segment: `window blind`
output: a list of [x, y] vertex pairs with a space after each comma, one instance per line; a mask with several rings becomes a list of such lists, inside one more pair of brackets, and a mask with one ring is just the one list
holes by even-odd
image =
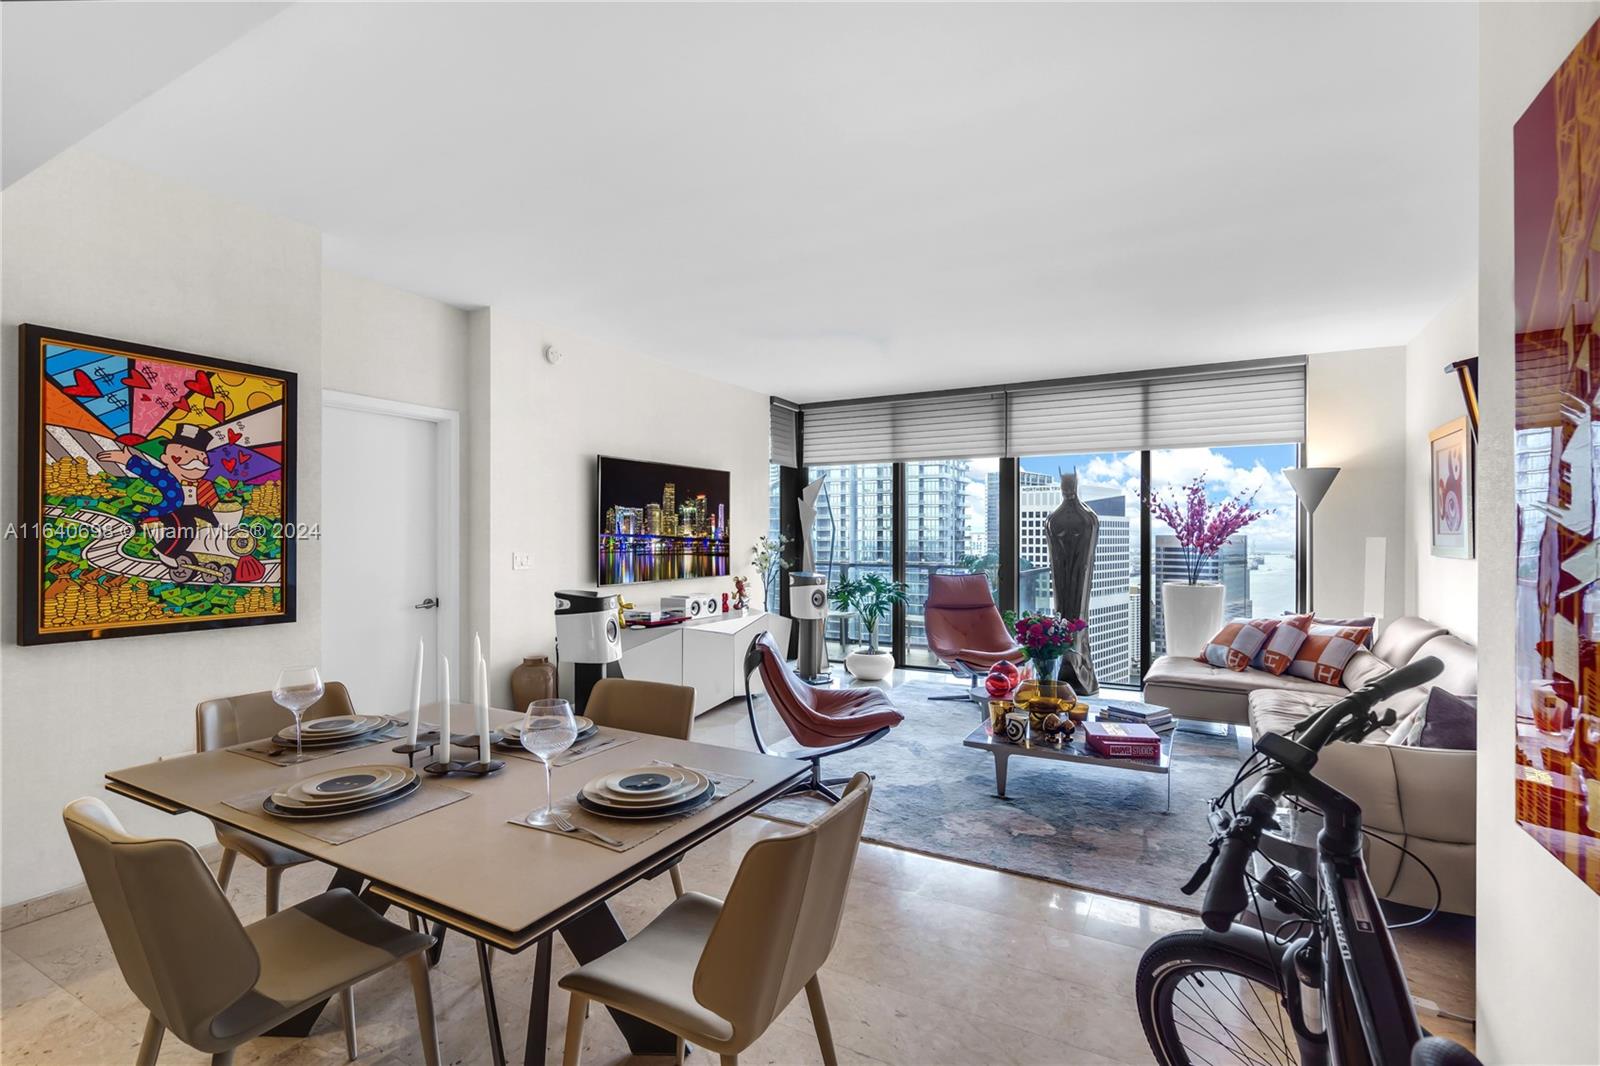
[[999, 456], [1004, 445], [1004, 393], [998, 391], [854, 401], [805, 407], [805, 461], [809, 465]]
[[769, 462], [774, 465], [789, 467], [799, 467], [799, 425], [800, 411], [793, 405], [775, 398], [770, 403]]
[[805, 405], [804, 462], [810, 465], [1000, 456], [1014, 456], [1303, 442], [1305, 435], [1305, 359], [1295, 358], [1144, 372], [979, 390]]

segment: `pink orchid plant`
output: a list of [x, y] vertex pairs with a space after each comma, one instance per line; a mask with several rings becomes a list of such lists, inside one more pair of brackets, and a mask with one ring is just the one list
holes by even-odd
[[1255, 494], [1239, 494], [1213, 505], [1207, 495], [1205, 478], [1202, 474], [1184, 485], [1180, 493], [1168, 490], [1151, 498], [1150, 513], [1172, 529], [1184, 554], [1185, 566], [1189, 585], [1198, 584], [1203, 560], [1216, 556], [1229, 538], [1273, 511], [1254, 508]]

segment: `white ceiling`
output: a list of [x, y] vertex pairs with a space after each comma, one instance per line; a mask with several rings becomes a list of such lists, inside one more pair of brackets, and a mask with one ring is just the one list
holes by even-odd
[[147, 97], [88, 138], [87, 146], [319, 227], [333, 266], [467, 306], [493, 305], [756, 389], [805, 400], [1152, 366], [1404, 343], [1473, 277], [1476, 251], [1476, 13], [1469, 5], [558, 5], [295, 4]]

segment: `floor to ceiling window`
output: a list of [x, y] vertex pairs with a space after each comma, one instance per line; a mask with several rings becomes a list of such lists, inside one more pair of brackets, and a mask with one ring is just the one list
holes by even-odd
[[[826, 478], [826, 486], [819, 500], [815, 531], [817, 567], [827, 578], [830, 589], [842, 582], [873, 571], [892, 579], [894, 572], [894, 463], [846, 464], [812, 467], [809, 479]], [[826, 628], [830, 658], [843, 659], [854, 643], [866, 643], [867, 637], [860, 619], [833, 609]], [[893, 648], [893, 618], [886, 617], [879, 622], [879, 640], [885, 648]]]
[[944, 459], [904, 463], [905, 511], [906, 650], [902, 661], [906, 666], [935, 667], [942, 665], [928, 648], [923, 615], [932, 574], [980, 572], [987, 574], [992, 594], [997, 584], [998, 552], [991, 549], [998, 544], [998, 509], [990, 504], [997, 499], [999, 463], [997, 459]]
[[1019, 460], [1017, 497], [1019, 558], [1017, 572], [1019, 610], [1056, 611], [1046, 522], [1050, 514], [1063, 504], [1062, 474], [1076, 473], [1078, 499], [1098, 516], [1098, 537], [1093, 559], [1088, 617], [1091, 658], [1100, 683], [1110, 685], [1138, 685], [1141, 673], [1140, 632], [1141, 613], [1139, 580], [1141, 507], [1140, 498], [1141, 457], [1139, 452], [1024, 457]]
[[[1270, 512], [1228, 540], [1218, 555], [1202, 565], [1201, 580], [1221, 582], [1225, 588], [1224, 617], [1270, 617], [1294, 612], [1299, 601], [1296, 551], [1297, 500], [1281, 471], [1298, 465], [1298, 448], [1294, 443], [1236, 447], [1175, 449], [1151, 451], [1151, 490], [1156, 493], [1178, 491], [1195, 478], [1204, 478], [1209, 499], [1215, 502], [1237, 495], [1254, 496], [1254, 507]], [[1160, 593], [1162, 581], [1185, 581], [1182, 552], [1171, 529], [1158, 520], [1152, 519], [1152, 601], [1151, 656], [1165, 654], [1165, 632]]]

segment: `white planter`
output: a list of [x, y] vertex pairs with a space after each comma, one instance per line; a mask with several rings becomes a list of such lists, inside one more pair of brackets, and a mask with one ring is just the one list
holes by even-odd
[[1225, 603], [1225, 589], [1220, 583], [1189, 584], [1180, 582], [1169, 582], [1162, 585], [1163, 618], [1166, 642], [1166, 654], [1196, 658], [1222, 626]]
[[857, 679], [867, 681], [876, 681], [885, 679], [892, 673], [894, 666], [893, 656], [886, 652], [855, 651], [846, 655], [845, 664], [850, 674]]

